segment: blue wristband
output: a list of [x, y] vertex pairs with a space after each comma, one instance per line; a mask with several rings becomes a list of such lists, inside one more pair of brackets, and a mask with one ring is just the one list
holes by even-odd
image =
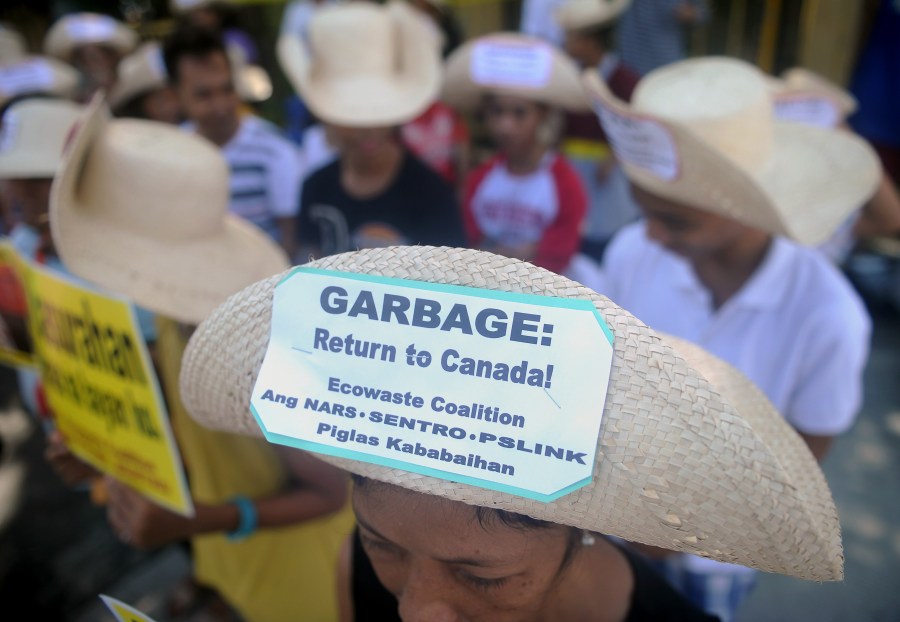
[[256, 531], [258, 524], [258, 518], [255, 506], [251, 500], [244, 496], [238, 496], [233, 498], [230, 502], [237, 507], [239, 514], [239, 522], [237, 527], [234, 531], [227, 533], [227, 538], [231, 541], [242, 541]]

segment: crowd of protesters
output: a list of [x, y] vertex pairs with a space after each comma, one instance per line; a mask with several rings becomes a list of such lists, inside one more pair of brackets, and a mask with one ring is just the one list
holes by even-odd
[[[468, 263], [448, 258], [443, 283], [471, 273], [493, 282], [492, 257], [583, 285], [638, 328], [613, 327], [624, 344], [648, 328], [681, 341], [696, 345], [735, 368], [746, 394], [705, 414], [682, 404], [681, 418], [740, 416], [761, 390], [785, 440], [771, 449], [777, 458], [806, 444], [797, 477], [813, 479], [833, 440], [851, 428], [861, 405], [872, 320], [840, 267], [857, 245], [873, 238], [889, 245], [900, 237], [900, 205], [895, 184], [875, 149], [846, 123], [859, 105], [845, 90], [802, 68], [772, 77], [746, 61], [721, 57], [684, 59], [684, 29], [709, 19], [704, 1], [597, 0], [526, 1], [522, 33], [497, 33], [466, 40], [450, 7], [438, 0], [399, 3], [293, 1], [287, 8], [275, 49], [280, 69], [296, 92], [305, 121], [294, 138], [260, 115], [258, 105], [272, 95], [271, 77], [258, 63], [262, 46], [236, 24], [227, 2], [173, 1], [173, 29], [164, 39], [140, 41], [133, 28], [106, 15], [72, 12], [53, 23], [38, 54], [9, 24], [0, 30], [0, 230], [27, 259], [133, 301], [156, 366], [196, 510], [192, 519], [175, 515], [115, 480], [107, 483], [108, 522], [121, 541], [142, 549], [189, 541], [194, 571], [191, 590], [209, 590], [246, 620], [731, 620], [753, 585], [759, 558], [735, 532], [733, 555], [712, 554], [653, 535], [620, 539], [611, 519], [587, 519], [464, 495], [330, 461], [242, 434], [242, 412], [198, 415], [186, 400], [185, 349], [192, 334], [227, 343], [228, 309], [203, 322], [232, 295], [293, 265], [368, 249], [408, 247], [410, 266], [420, 263], [417, 247], [479, 250]], [[64, 481], [75, 486], [102, 476], [69, 452], [63, 435], [49, 434], [47, 457]], [[52, 420], [37, 372], [19, 370], [20, 401], [35, 415]], [[713, 492], [694, 490], [686, 513], [741, 513]], [[646, 381], [634, 360], [661, 366], [664, 350], [621, 362], [634, 387]], [[683, 352], [688, 377], [710, 363], [688, 345]], [[249, 301], [241, 322], [263, 322], [269, 307]], [[731, 447], [711, 444], [708, 469], [728, 462]], [[689, 386], [674, 378], [654, 395], [689, 395]], [[25, 302], [4, 297], [0, 313], [21, 316]], [[664, 441], [660, 431], [640, 437], [649, 449]], [[375, 275], [396, 267], [373, 260]], [[782, 555], [807, 555], [783, 543]], [[218, 431], [194, 420], [219, 419]], [[234, 364], [258, 373], [235, 352]], [[798, 520], [776, 512], [765, 520]]]

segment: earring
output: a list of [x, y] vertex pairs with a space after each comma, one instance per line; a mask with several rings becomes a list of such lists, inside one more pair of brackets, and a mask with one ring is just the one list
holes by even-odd
[[589, 531], [585, 530], [582, 535], [582, 539], [581, 540], [582, 546], [588, 547], [592, 546], [596, 543], [596, 539], [594, 535]]

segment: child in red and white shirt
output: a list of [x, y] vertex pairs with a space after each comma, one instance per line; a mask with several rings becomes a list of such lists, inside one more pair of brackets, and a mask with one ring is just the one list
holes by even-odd
[[463, 204], [463, 215], [469, 243], [474, 247], [525, 260], [556, 272], [564, 272], [579, 247], [581, 226], [586, 213], [587, 199], [578, 174], [565, 159], [554, 151], [551, 137], [556, 108], [581, 108], [585, 105], [575, 65], [552, 47], [535, 39], [519, 35], [504, 34], [485, 37], [465, 45], [448, 60], [443, 99], [458, 108], [481, 106], [488, 134], [497, 148], [497, 155], [472, 172], [466, 180]]

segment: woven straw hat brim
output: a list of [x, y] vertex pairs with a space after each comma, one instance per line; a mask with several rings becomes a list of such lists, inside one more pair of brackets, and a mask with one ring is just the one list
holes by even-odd
[[121, 55], [127, 54], [136, 48], [138, 41], [138, 35], [124, 24], [117, 21], [113, 30], [106, 35], [86, 38], [77, 40], [72, 37], [69, 31], [69, 25], [72, 20], [82, 19], [86, 16], [93, 18], [94, 14], [73, 14], [60, 19], [49, 29], [44, 42], [44, 53], [62, 60], [68, 62], [74, 49], [82, 45], [95, 44], [104, 45], [113, 49]]
[[[699, 349], [685, 348], [686, 354], [612, 302], [573, 281], [526, 263], [479, 251], [429, 247], [389, 247], [333, 256], [309, 264], [320, 268], [523, 293], [591, 300], [614, 334], [614, 358], [592, 483], [549, 504], [385, 467], [326, 456], [319, 457], [349, 471], [417, 491], [481, 506], [499, 508], [670, 549], [814, 580], [840, 580], [843, 560], [836, 509], [813, 458], [794, 432], [746, 378]], [[205, 426], [260, 437], [261, 432], [249, 409], [250, 396], [269, 340], [272, 296], [281, 274], [248, 287], [216, 310], [196, 331], [184, 356], [181, 380], [182, 397], [190, 414]]]
[[[279, 63], [292, 86], [317, 117], [325, 122], [346, 127], [382, 127], [399, 125], [412, 120], [425, 111], [438, 95], [441, 81], [441, 70], [439, 54], [428, 31], [414, 15], [404, 15], [405, 7], [397, 7], [391, 3], [382, 10], [391, 12], [395, 31], [404, 61], [396, 61], [401, 71], [390, 74], [343, 76], [330, 75], [317, 66], [315, 60], [301, 38], [292, 34], [283, 34], [279, 39], [276, 51]], [[349, 5], [342, 5], [327, 10], [341, 10]]]
[[285, 253], [261, 231], [235, 217], [227, 215], [218, 233], [205, 237], [164, 243], [95, 216], [86, 207], [92, 199], [79, 193], [79, 177], [93, 141], [110, 121], [99, 97], [85, 117], [65, 155], [59, 172], [51, 188], [50, 225], [56, 249], [67, 267], [72, 273], [132, 300], [142, 307], [182, 322], [197, 324], [228, 297], [247, 285], [285, 269], [288, 263]]
[[[585, 111], [590, 109], [589, 101], [580, 82], [578, 70], [575, 64], [557, 49], [537, 39], [512, 33], [500, 33], [468, 42], [452, 53], [445, 63], [444, 79], [439, 98], [449, 105], [464, 111], [469, 111], [479, 108], [486, 94], [496, 94], [514, 96], [573, 111]], [[478, 83], [473, 79], [471, 71], [472, 57], [475, 46], [486, 41], [492, 41], [524, 45], [538, 45], [546, 47], [552, 55], [552, 65], [549, 81], [544, 86], [537, 88], [484, 84]]]
[[555, 16], [557, 22], [564, 30], [581, 30], [599, 28], [611, 24], [616, 21], [631, 4], [631, 0], [568, 0], [556, 11]]
[[750, 173], [683, 125], [643, 113], [637, 113], [611, 93], [595, 71], [584, 71], [583, 80], [589, 93], [600, 102], [621, 114], [649, 118], [664, 128], [672, 140], [679, 160], [679, 170], [675, 179], [668, 181], [625, 161], [622, 166], [630, 180], [651, 193], [736, 220], [750, 226], [812, 246], [822, 243], [876, 192], [881, 176], [881, 165], [875, 152], [864, 140], [848, 132], [831, 130], [791, 123], [775, 122], [773, 146], [768, 161], [757, 171]]

